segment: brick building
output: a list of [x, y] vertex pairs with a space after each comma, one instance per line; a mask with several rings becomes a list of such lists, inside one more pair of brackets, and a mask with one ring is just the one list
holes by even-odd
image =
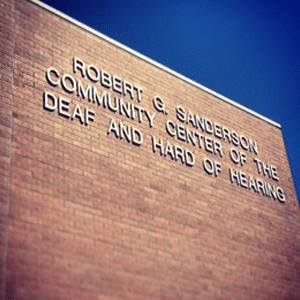
[[300, 299], [300, 263], [299, 208], [280, 125], [261, 116], [141, 55], [35, 0], [5, 0], [0, 2], [1, 14], [1, 50], [0, 155], [1, 237], [0, 241], [2, 297], [6, 299], [102, 299], [106, 300], [137, 299], [153, 300], [162, 299]]

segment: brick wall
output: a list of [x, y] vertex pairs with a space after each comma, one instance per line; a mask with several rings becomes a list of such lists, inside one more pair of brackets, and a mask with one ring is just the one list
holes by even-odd
[[[10, 190], [11, 142], [11, 136], [12, 132], [11, 128], [12, 122], [13, 95], [12, 91], [13, 75], [13, 71], [14, 27], [14, 6], [12, 1], [0, 2], [1, 11], [0, 9], [1, 16], [0, 31], [1, 46], [0, 57], [1, 64], [0, 87], [1, 90], [0, 95], [0, 151], [0, 263], [1, 271], [6, 269], [5, 261], [7, 250], [6, 242], [7, 244], [8, 216]], [[0, 285], [3, 286], [3, 276], [0, 276]]]
[[[4, 299], [102, 299], [106, 300], [137, 299], [300, 299], [300, 270], [299, 209], [292, 177], [280, 128], [171, 73], [148, 62], [94, 34], [29, 1], [1, 1], [1, 100], [0, 104], [1, 222], [2, 295]], [[233, 142], [193, 127], [192, 120], [186, 125], [175, 112], [178, 107], [191, 112], [190, 120], [195, 114], [257, 143], [258, 153], [235, 146]], [[230, 169], [282, 189], [286, 199], [275, 200], [251, 189], [239, 186], [235, 180], [230, 181]], [[89, 66], [90, 77], [96, 79], [98, 70], [115, 77], [115, 87], [106, 87], [81, 74], [82, 61], [86, 72]], [[258, 172], [254, 158], [276, 167], [275, 179]], [[187, 129], [202, 135], [202, 148], [184, 140]], [[246, 154], [247, 162], [243, 165], [234, 163], [230, 158], [230, 149]], [[221, 172], [216, 176], [204, 170], [204, 159], [209, 169], [211, 161], [221, 164]], [[121, 98], [130, 112], [113, 112], [115, 97]], [[190, 153], [189, 159], [195, 160], [192, 166], [182, 163], [181, 152]], [[82, 93], [72, 92], [72, 80], [83, 85]], [[138, 130], [143, 136], [142, 144], [132, 141], [132, 127], [136, 132], [135, 139], [139, 140]], [[94, 86], [103, 102], [94, 104]], [[219, 144], [222, 148], [223, 157], [212, 147]], [[129, 133], [128, 140], [125, 131], [120, 132], [120, 122]], [[159, 108], [160, 99], [164, 100], [165, 110]], [[179, 136], [172, 136], [177, 125]], [[160, 138], [163, 143], [163, 156], [159, 144]], [[157, 95], [157, 109], [152, 102]], [[77, 63], [76, 74], [73, 68], [75, 58]], [[172, 159], [177, 150], [178, 160]], [[85, 91], [91, 85], [91, 94]], [[126, 96], [122, 85], [127, 87]], [[108, 96], [101, 98], [104, 91]], [[137, 93], [142, 90], [140, 99]]]

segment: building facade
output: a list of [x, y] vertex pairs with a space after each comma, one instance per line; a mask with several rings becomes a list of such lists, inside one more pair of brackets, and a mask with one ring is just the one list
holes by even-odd
[[137, 299], [153, 300], [162, 299], [300, 299], [300, 264], [299, 207], [280, 125], [261, 116], [110, 39], [36, 0], [5, 0], [0, 2], [1, 14], [1, 55], [0, 150], [1, 242], [0, 246], [2, 299], [102, 299], [106, 300]]

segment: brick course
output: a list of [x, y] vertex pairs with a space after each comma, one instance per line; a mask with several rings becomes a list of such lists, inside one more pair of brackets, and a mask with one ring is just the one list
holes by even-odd
[[[1, 23], [1, 38], [0, 167], [0, 239], [3, 299], [102, 299], [106, 300], [137, 299], [154, 300], [163, 299], [300, 299], [300, 263], [299, 208], [281, 130], [277, 126], [249, 113], [213, 94], [192, 84], [77, 26], [58, 15], [27, 0], [5, 0], [0, 3]], [[96, 86], [100, 96], [104, 90], [113, 97], [119, 97], [156, 115], [152, 129], [144, 114], [142, 123], [109, 110], [65, 91], [60, 84], [56, 88], [47, 82], [45, 73], [52, 66], [62, 76], [67, 73], [84, 85]], [[180, 122], [176, 117], [177, 105], [249, 138], [258, 143], [258, 154], [248, 151]], [[105, 88], [82, 77], [79, 71], [73, 72], [74, 57], [120, 78], [143, 89], [141, 102]], [[71, 120], [43, 108], [43, 96], [45, 92], [67, 99], [72, 109], [78, 103], [82, 110], [88, 108], [95, 111], [95, 121], [86, 126], [77, 119]], [[283, 189], [286, 196], [285, 204], [230, 183], [229, 168], [237, 170]], [[165, 128], [168, 120], [220, 142], [224, 152], [224, 158], [168, 135]], [[195, 155], [195, 165], [190, 167], [152, 150], [152, 136], [188, 150]], [[140, 147], [107, 133], [111, 119], [137, 129], [143, 134], [144, 141]], [[277, 166], [279, 182], [257, 173], [254, 158]], [[204, 172], [202, 161], [206, 158], [222, 163], [222, 170], [217, 178]], [[247, 153], [247, 163], [242, 167], [233, 163], [228, 156], [231, 148]], [[152, 101], [155, 96], [162, 96], [169, 115], [156, 112]]]

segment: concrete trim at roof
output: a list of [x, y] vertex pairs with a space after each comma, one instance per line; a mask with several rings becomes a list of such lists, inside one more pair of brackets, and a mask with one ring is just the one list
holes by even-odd
[[222, 95], [217, 93], [186, 77], [151, 59], [124, 45], [108, 37], [86, 25], [63, 13], [42, 2], [38, 0], [26, 0], [33, 3], [48, 11], [73, 24], [112, 44], [129, 53], [149, 63], [158, 68], [202, 90], [246, 112], [262, 120], [263, 120], [276, 127], [281, 128], [280, 124], [269, 119], [249, 109], [244, 106], [237, 103]]

